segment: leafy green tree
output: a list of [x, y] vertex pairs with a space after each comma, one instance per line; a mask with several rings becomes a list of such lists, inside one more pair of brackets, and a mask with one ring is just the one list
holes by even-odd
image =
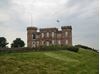
[[16, 41], [15, 39], [11, 45], [11, 47], [17, 48], [20, 47], [24, 47], [25, 45], [24, 41], [22, 40], [20, 39], [22, 38], [16, 38]]
[[2, 48], [6, 47], [7, 43], [8, 45], [6, 38], [4, 37], [0, 37], [0, 48]]

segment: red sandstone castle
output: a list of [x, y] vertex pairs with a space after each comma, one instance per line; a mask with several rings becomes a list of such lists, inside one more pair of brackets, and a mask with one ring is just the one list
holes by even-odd
[[52, 45], [65, 45], [72, 46], [72, 27], [70, 26], [62, 26], [61, 29], [63, 30], [60, 31], [56, 28], [43, 28], [39, 29], [39, 32], [37, 32], [37, 28], [35, 27], [27, 27], [27, 46], [31, 48], [33, 47], [37, 47], [45, 45], [47, 46]]

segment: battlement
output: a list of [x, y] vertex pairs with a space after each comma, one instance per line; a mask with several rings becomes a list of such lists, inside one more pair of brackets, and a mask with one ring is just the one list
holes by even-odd
[[72, 29], [72, 26], [63, 26], [60, 28], [65, 29]]
[[37, 27], [27, 27], [27, 30], [37, 30]]
[[63, 30], [58, 30], [58, 28], [40, 28], [38, 32], [37, 30], [37, 27], [27, 27], [27, 43], [28, 45], [27, 46], [31, 48], [34, 47], [36, 47], [45, 45], [49, 46], [47, 45], [65, 45], [72, 46], [72, 27], [70, 26], [62, 26], [61, 29]]

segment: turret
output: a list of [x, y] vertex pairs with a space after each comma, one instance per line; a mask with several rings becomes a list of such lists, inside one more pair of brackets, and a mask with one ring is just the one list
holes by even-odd
[[34, 41], [36, 37], [37, 28], [35, 27], [27, 27], [27, 47], [31, 48], [34, 47], [35, 47]]
[[61, 27], [62, 31], [62, 34], [65, 40], [67, 39], [69, 41], [64, 43], [68, 43], [68, 46], [72, 46], [72, 27], [70, 26], [63, 26]]

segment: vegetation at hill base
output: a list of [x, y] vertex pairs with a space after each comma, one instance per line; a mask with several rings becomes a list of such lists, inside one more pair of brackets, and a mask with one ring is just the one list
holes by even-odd
[[51, 51], [39, 51], [23, 52], [0, 52], [0, 74], [98, 74], [99, 72], [99, 55], [98, 53], [93, 51], [80, 48], [78, 52], [73, 52], [66, 50], [59, 50], [55, 51], [57, 50]]
[[55, 45], [45, 46], [46, 45], [34, 48], [36, 50], [40, 50], [41, 52], [41, 50], [45, 51], [52, 50], [67, 50], [75, 52], [78, 52], [79, 50], [79, 48], [74, 46], [61, 45]]
[[24, 47], [25, 45], [24, 41], [22, 40], [20, 39], [22, 38], [16, 38], [16, 41], [15, 39], [11, 45], [12, 48]]
[[97, 52], [99, 52], [95, 49], [84, 45], [77, 44], [79, 45], [75, 45], [75, 47], [80, 48], [91, 50]]
[[[15, 48], [24, 47], [25, 45], [24, 41], [22, 40], [20, 39], [22, 38], [16, 38], [16, 40], [13, 40], [12, 45], [11, 43], [11, 48]], [[10, 44], [6, 41], [8, 40], [4, 37], [0, 37], [0, 48], [10, 48], [6, 45]]]
[[4, 37], [0, 37], [0, 48], [5, 48], [8, 43], [7, 42], [6, 38]]

